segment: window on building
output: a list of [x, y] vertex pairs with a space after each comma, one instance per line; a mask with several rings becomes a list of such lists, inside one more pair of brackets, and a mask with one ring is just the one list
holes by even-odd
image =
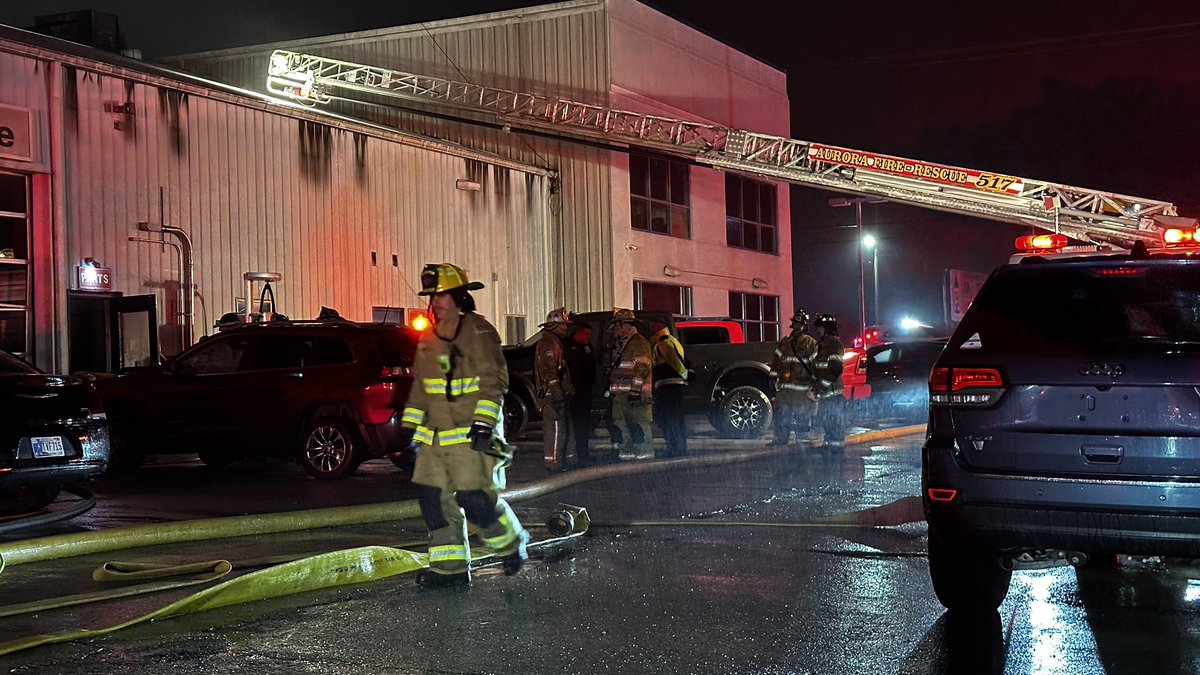
[[729, 295], [729, 315], [741, 324], [745, 333], [745, 338], [747, 342], [777, 341], [780, 337], [779, 310], [779, 297], [775, 296], [746, 293], [731, 291]]
[[688, 165], [670, 160], [637, 155], [630, 155], [631, 224], [634, 229], [683, 238], [690, 238], [690, 195]]
[[692, 288], [688, 286], [661, 284], [639, 281], [634, 281], [634, 289], [635, 309], [642, 310], [667, 312], [680, 315], [692, 315]]
[[30, 248], [29, 233], [30, 220], [29, 179], [23, 175], [0, 172], [0, 347], [26, 358], [31, 358], [29, 336], [30, 328], [29, 315], [31, 303], [29, 283], [30, 276], [29, 267]]
[[403, 307], [385, 306], [372, 306], [372, 322], [376, 323], [393, 324], [404, 324], [406, 320], [406, 312]]
[[777, 186], [726, 172], [726, 210], [727, 242], [729, 246], [776, 254], [778, 250]]

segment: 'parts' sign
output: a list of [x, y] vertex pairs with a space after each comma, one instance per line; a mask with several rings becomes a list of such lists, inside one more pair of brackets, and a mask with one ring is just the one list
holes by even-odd
[[32, 160], [32, 130], [31, 115], [29, 109], [0, 105], [0, 158], [28, 161]]

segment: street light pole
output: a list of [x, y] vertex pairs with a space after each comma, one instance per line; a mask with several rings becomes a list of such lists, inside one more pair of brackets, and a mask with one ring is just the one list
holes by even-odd
[[[856, 197], [854, 198], [837, 198], [828, 200], [828, 204], [833, 207], [855, 206], [857, 238], [856, 246], [858, 255], [859, 275], [859, 313], [861, 334], [865, 334], [866, 326], [865, 277], [865, 269], [863, 249], [863, 226], [862, 203], [880, 203], [886, 200], [876, 198]], [[876, 301], [876, 320], [877, 318], [877, 298]], [[875, 289], [877, 293], [877, 277]]]
[[877, 239], [872, 247], [872, 263], [871, 261], [873, 276], [873, 320], [875, 324], [880, 324], [879, 307], [879, 287], [878, 283], [879, 279], [877, 264], [878, 246]]

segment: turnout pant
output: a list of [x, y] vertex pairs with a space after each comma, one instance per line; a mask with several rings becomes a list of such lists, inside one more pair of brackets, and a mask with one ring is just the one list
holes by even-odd
[[618, 395], [612, 402], [612, 424], [617, 429], [621, 439], [621, 449], [626, 452], [631, 453], [636, 457], [649, 457], [651, 453], [650, 434], [650, 423], [652, 418], [651, 403], [644, 401], [631, 401], [623, 395]]
[[686, 455], [687, 449], [685, 414], [683, 403], [684, 385], [674, 384], [661, 386], [655, 391], [653, 407], [653, 417], [662, 429], [666, 440], [666, 447], [662, 457], [680, 457]]
[[470, 555], [466, 525], [468, 521], [477, 527], [484, 543], [501, 557], [517, 551], [523, 528], [510, 507], [498, 494], [505, 484], [505, 462], [499, 458], [472, 450], [469, 442], [442, 446], [435, 436], [434, 444], [422, 446], [418, 454], [412, 480], [418, 487], [418, 497], [422, 515], [429, 529], [429, 567], [432, 572], [442, 574], [457, 574], [469, 571]]
[[777, 410], [773, 419], [774, 439], [775, 444], [786, 445], [789, 441], [790, 432], [794, 430], [798, 441], [802, 440], [802, 435], [810, 430], [813, 416], [817, 411], [817, 403], [808, 397], [808, 391], [784, 389], [779, 391], [776, 400]]
[[544, 461], [547, 468], [552, 470], [575, 463], [575, 450], [571, 420], [568, 412], [570, 405], [570, 396], [562, 400], [554, 402], [546, 401], [542, 408], [543, 428]]
[[839, 452], [844, 449], [846, 433], [846, 401], [839, 390], [838, 394], [820, 398], [817, 415], [824, 434], [824, 447], [833, 452]]
[[592, 412], [592, 397], [576, 394], [570, 400], [568, 412], [571, 418], [571, 430], [575, 448], [577, 461], [584, 463], [591, 461], [589, 446], [590, 437], [593, 429]]

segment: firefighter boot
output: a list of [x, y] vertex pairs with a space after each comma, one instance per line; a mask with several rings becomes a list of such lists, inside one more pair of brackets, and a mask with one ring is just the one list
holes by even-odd
[[469, 571], [448, 574], [436, 572], [430, 569], [422, 569], [417, 572], [416, 579], [416, 584], [423, 588], [433, 588], [462, 587], [469, 586], [471, 582]]
[[502, 558], [502, 566], [505, 575], [511, 576], [516, 574], [520, 571], [528, 557], [527, 546], [530, 538], [528, 532], [523, 529], [518, 533], [515, 551], [507, 555]]

